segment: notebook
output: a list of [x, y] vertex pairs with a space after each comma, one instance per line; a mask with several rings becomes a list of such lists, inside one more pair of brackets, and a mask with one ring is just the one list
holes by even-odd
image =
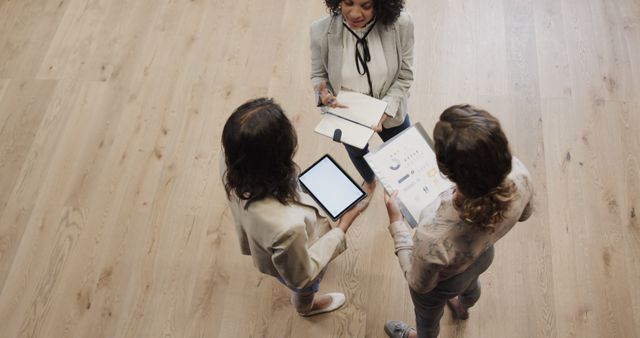
[[362, 149], [366, 146], [374, 132], [373, 128], [378, 124], [387, 106], [387, 102], [360, 93], [348, 91], [341, 91], [337, 97], [337, 101], [349, 108], [326, 108], [323, 113], [323, 117], [315, 129], [315, 132], [333, 139], [337, 142], [345, 143], [353, 146]]

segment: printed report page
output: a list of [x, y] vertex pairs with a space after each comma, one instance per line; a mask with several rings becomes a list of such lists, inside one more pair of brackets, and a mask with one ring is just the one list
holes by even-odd
[[425, 139], [424, 130], [418, 123], [384, 144], [377, 150], [364, 157], [388, 192], [398, 191], [398, 198], [405, 217], [411, 226], [416, 226], [421, 212], [424, 208], [436, 199], [439, 194], [454, 185], [440, 174], [434, 152]]

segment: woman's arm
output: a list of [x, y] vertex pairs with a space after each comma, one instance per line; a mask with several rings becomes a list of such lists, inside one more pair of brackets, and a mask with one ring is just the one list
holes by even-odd
[[[423, 246], [429, 246], [428, 241], [423, 241], [416, 237], [416, 244], [415, 246], [409, 230], [405, 224], [396, 201], [397, 192], [395, 192], [389, 197], [385, 194], [385, 200], [390, 222], [388, 229], [394, 241], [394, 249], [398, 259], [403, 274], [409, 285], [414, 291], [422, 293], [428, 292], [436, 286], [439, 279], [439, 272], [443, 269], [444, 265], [432, 260], [430, 256], [425, 254]], [[431, 245], [427, 251], [431, 252]]]
[[525, 221], [535, 212], [535, 194], [530, 174], [525, 165], [517, 158], [513, 156], [512, 163], [512, 173], [510, 174], [519, 191], [518, 195], [527, 198], [527, 202], [518, 220], [520, 223]]
[[307, 248], [308, 240], [304, 224], [294, 227], [278, 235], [274, 242], [272, 250], [272, 262], [286, 283], [291, 286], [302, 288], [311, 284], [328, 264], [332, 260], [346, 249], [345, 233], [340, 228], [335, 228], [326, 233], [311, 246]]
[[399, 106], [402, 100], [406, 98], [413, 81], [413, 58], [414, 36], [414, 26], [413, 21], [409, 13], [403, 12], [398, 19], [397, 25], [399, 32], [401, 49], [400, 53], [401, 57], [399, 64], [400, 68], [398, 78], [391, 86], [383, 98], [388, 104], [385, 113], [394, 118], [397, 114]]
[[[420, 254], [421, 248], [415, 246], [409, 231], [404, 223], [403, 221], [393, 223], [388, 227], [394, 242], [395, 252], [398, 258], [399, 263], [404, 276], [412, 290], [421, 293], [425, 293], [430, 291], [437, 285], [439, 278], [439, 274], [444, 266], [429, 259], [431, 257]], [[415, 241], [420, 245], [424, 245], [427, 243], [417, 240]]]
[[314, 91], [316, 95], [316, 101], [318, 105], [322, 104], [320, 92], [320, 86], [323, 82], [329, 85], [328, 91], [332, 92], [328, 79], [328, 73], [323, 60], [324, 58], [322, 54], [322, 43], [327, 36], [321, 26], [321, 22], [317, 22], [311, 25], [310, 32], [311, 67], [311, 80]]

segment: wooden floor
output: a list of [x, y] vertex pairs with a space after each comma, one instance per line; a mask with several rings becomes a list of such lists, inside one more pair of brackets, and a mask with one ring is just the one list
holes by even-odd
[[[330, 266], [321, 290], [346, 292], [348, 304], [338, 312], [309, 319], [298, 317], [290, 305], [287, 291], [279, 283], [256, 272], [249, 258], [241, 256], [217, 170], [222, 125], [234, 108], [252, 97], [273, 96], [282, 104], [297, 127], [300, 140], [297, 161], [303, 168], [325, 153], [331, 153], [356, 176], [343, 148], [311, 131], [319, 118], [311, 92], [308, 29], [311, 22], [326, 15], [322, 0], [0, 0], [0, 337], [382, 337], [385, 319], [401, 319], [414, 324], [413, 308], [388, 235], [381, 191], [376, 192], [373, 204], [348, 233], [349, 249]], [[640, 0], [483, 0], [443, 1], [407, 0], [415, 21], [415, 76], [410, 103], [410, 117], [430, 131], [441, 111], [452, 104], [467, 102], [486, 108], [501, 119], [515, 154], [532, 170], [538, 201], [536, 215], [516, 228], [498, 244], [494, 264], [482, 277], [483, 295], [466, 323], [454, 322], [447, 312], [442, 321], [442, 337], [639, 337], [640, 333], [640, 47]]]

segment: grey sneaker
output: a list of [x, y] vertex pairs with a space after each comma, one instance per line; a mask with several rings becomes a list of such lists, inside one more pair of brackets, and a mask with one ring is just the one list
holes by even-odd
[[401, 321], [390, 320], [385, 323], [384, 329], [388, 336], [392, 338], [405, 338], [409, 337], [409, 333], [414, 329], [407, 324]]

